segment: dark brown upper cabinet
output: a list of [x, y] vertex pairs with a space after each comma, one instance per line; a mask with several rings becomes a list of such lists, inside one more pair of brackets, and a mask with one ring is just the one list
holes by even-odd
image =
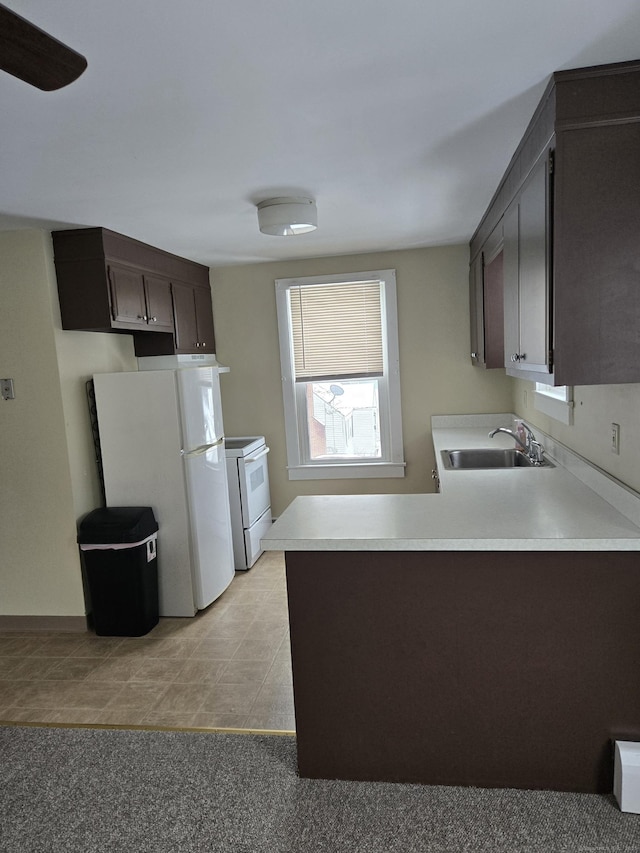
[[215, 353], [215, 344], [210, 289], [179, 282], [173, 282], [173, 296], [175, 315], [175, 340], [177, 353]]
[[[215, 352], [211, 297], [208, 268], [103, 228], [92, 228], [52, 232], [54, 254], [63, 329], [134, 333], [135, 353], [140, 356], [164, 355], [178, 353]], [[190, 301], [181, 298], [185, 287], [191, 295]], [[195, 330], [187, 334], [184, 330], [186, 324]]]
[[[492, 200], [471, 241], [472, 283], [481, 267], [486, 283], [486, 246], [501, 223], [504, 235], [503, 261], [505, 365], [509, 375], [559, 385], [580, 385], [640, 382], [640, 173], [640, 61], [555, 72]], [[490, 309], [485, 298], [483, 304], [485, 330]]]
[[503, 290], [503, 238], [501, 221], [471, 265], [470, 272], [471, 361], [475, 365], [489, 369], [496, 368], [504, 368]]
[[514, 200], [503, 216], [504, 251], [504, 365], [510, 375], [532, 377], [548, 385], [551, 371], [550, 317], [549, 232], [548, 224], [550, 191], [551, 156], [546, 151], [537, 162]]
[[113, 323], [122, 324], [122, 328], [134, 328], [140, 330], [148, 328], [158, 331], [172, 332], [174, 327], [171, 288], [170, 280], [157, 276], [147, 275], [135, 269], [116, 264], [107, 264]]
[[155, 330], [172, 331], [174, 327], [173, 309], [170, 279], [158, 276], [144, 275], [145, 297], [148, 314], [147, 319], [148, 325]]

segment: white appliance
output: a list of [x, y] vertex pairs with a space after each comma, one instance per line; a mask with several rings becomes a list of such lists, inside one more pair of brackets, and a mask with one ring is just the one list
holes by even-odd
[[219, 377], [220, 368], [210, 366], [184, 369], [95, 374], [94, 383], [107, 506], [152, 506], [159, 525], [158, 542], [159, 602], [161, 616], [192, 616], [219, 597], [234, 578], [234, 566]]
[[272, 524], [267, 456], [269, 452], [264, 436], [252, 436], [248, 437], [234, 437], [226, 439], [226, 450], [234, 557], [236, 570], [247, 570], [254, 564], [262, 552], [261, 540]]

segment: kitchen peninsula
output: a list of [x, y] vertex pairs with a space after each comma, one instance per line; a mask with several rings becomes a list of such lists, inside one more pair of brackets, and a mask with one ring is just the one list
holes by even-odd
[[[394, 781], [603, 792], [613, 789], [612, 740], [640, 740], [640, 640], [640, 501], [638, 496], [545, 436], [539, 435], [554, 463], [554, 467], [464, 471], [440, 469], [442, 494], [299, 497], [283, 513], [262, 542], [266, 549], [286, 552], [299, 770], [304, 777]], [[514, 445], [507, 435], [488, 438], [489, 429], [511, 425], [511, 414], [433, 418], [432, 427], [437, 460], [442, 449]]]

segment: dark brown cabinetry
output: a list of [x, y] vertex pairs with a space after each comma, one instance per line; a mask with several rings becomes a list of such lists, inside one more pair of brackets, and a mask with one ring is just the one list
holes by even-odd
[[608, 793], [614, 784], [610, 741], [640, 739], [640, 682], [637, 677], [640, 624], [635, 606], [640, 594], [636, 552], [342, 551], [288, 552], [286, 562], [297, 735], [298, 769], [300, 777]]
[[546, 152], [535, 165], [520, 191], [505, 213], [503, 218], [504, 240], [504, 363], [509, 373], [515, 375], [535, 373], [538, 380], [547, 383], [551, 369], [550, 322], [550, 286], [548, 240], [550, 156]]
[[215, 345], [210, 292], [209, 288], [198, 287], [180, 282], [173, 282], [173, 295], [175, 314], [175, 334], [176, 352], [181, 353], [204, 352], [215, 352]]
[[472, 263], [470, 270], [471, 355], [472, 364], [489, 369], [504, 367], [503, 293], [503, 249], [502, 222]]
[[[109, 332], [133, 332], [136, 354], [146, 356], [184, 353], [215, 352], [211, 297], [207, 267], [102, 228], [55, 231], [52, 235], [63, 329]], [[185, 291], [189, 291], [190, 299], [182, 298]]]
[[[637, 237], [640, 225], [640, 60], [555, 73], [488, 209], [471, 241], [472, 287], [490, 236], [501, 222], [504, 233], [504, 311], [505, 365], [510, 375], [561, 385], [608, 384], [640, 381], [640, 243]], [[483, 302], [485, 328], [491, 307]], [[472, 339], [477, 321], [477, 308], [472, 319]]]
[[174, 327], [171, 288], [171, 282], [161, 277], [143, 274], [137, 270], [114, 264], [107, 264], [113, 322], [141, 328], [149, 327], [155, 330], [172, 332]]
[[[562, 168], [564, 178], [556, 193], [554, 266], [555, 270], [555, 310], [556, 374], [559, 384], [591, 384], [640, 382], [640, 125], [637, 121], [568, 131], [559, 138], [556, 153], [558, 171]], [[637, 97], [640, 102], [640, 73], [637, 77]]]

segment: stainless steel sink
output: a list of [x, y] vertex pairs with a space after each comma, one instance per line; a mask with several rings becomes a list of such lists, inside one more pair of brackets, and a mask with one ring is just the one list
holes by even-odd
[[[534, 464], [525, 454], [514, 449], [478, 448], [474, 449], [442, 450], [441, 454], [445, 469], [490, 469], [523, 467], [528, 468], [541, 467]], [[552, 463], [546, 460], [542, 463], [542, 467], [552, 467]]]

